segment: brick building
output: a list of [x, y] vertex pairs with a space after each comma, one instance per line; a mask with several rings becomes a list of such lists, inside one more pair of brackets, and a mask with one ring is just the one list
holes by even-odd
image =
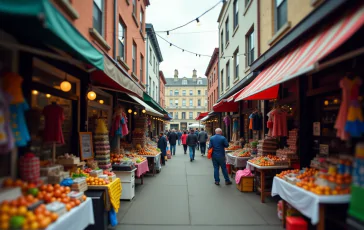
[[216, 102], [219, 97], [218, 94], [218, 81], [219, 77], [218, 64], [218, 59], [219, 49], [215, 48], [207, 68], [205, 74], [207, 78], [207, 82], [208, 94], [207, 93], [208, 101], [208, 111], [211, 111], [213, 108], [213, 106]]

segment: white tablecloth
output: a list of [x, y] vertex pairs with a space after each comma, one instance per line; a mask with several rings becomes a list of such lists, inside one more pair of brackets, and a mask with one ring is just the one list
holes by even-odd
[[349, 203], [350, 195], [321, 196], [315, 194], [311, 192], [305, 190], [297, 186], [291, 184], [277, 177], [274, 177], [271, 195], [273, 196], [278, 195], [287, 202], [307, 217], [311, 218], [311, 224], [316, 225], [319, 221], [319, 204], [342, 204]]
[[266, 170], [273, 169], [285, 169], [290, 167], [288, 165], [282, 166], [261, 166], [254, 164], [250, 162], [247, 162], [247, 168], [252, 171], [254, 171], [254, 168], [261, 169], [268, 169]]
[[236, 167], [241, 168], [246, 167], [247, 161], [251, 158], [249, 157], [237, 157], [230, 154], [227, 154], [226, 157], [226, 162], [231, 165], [235, 165], [233, 166]]
[[84, 229], [89, 225], [94, 224], [94, 214], [93, 210], [92, 199], [87, 197], [86, 201], [82, 202], [78, 207], [72, 209], [68, 212], [60, 217], [57, 221], [52, 224], [48, 226], [47, 230], [68, 230], [75, 229], [80, 230]]

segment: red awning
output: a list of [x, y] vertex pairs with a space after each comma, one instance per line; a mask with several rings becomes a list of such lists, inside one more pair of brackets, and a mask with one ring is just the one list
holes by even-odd
[[245, 88], [242, 89], [228, 98], [227, 101], [228, 102], [234, 101], [240, 94], [244, 89]]
[[199, 116], [196, 117], [195, 120], [200, 120], [206, 116], [207, 116], [209, 112], [202, 112], [204, 113], [200, 113]]
[[235, 101], [228, 102], [227, 99], [223, 99], [218, 103], [213, 106], [214, 113], [215, 112], [237, 112], [238, 110], [238, 103], [234, 102]]
[[279, 86], [279, 84], [299, 76], [313, 70], [319, 61], [328, 55], [350, 38], [352, 35], [364, 25], [364, 4], [362, 4], [358, 7], [353, 8], [347, 13], [331, 24], [325, 27], [320, 32], [309, 38], [296, 47], [292, 49], [261, 72], [245, 89], [240, 92], [235, 101], [246, 100], [264, 100], [277, 98]]

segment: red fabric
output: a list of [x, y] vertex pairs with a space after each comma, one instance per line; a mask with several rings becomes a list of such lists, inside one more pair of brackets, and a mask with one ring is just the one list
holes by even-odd
[[237, 112], [238, 110], [238, 103], [237, 103], [233, 101], [229, 102], [225, 99], [223, 100], [222, 100], [218, 103], [213, 106], [213, 111], [216, 112]]
[[198, 117], [197, 116], [195, 120], [200, 120], [208, 115], [209, 112], [202, 112], [203, 113], [200, 113]]
[[286, 217], [286, 230], [307, 230], [308, 226], [307, 227], [307, 223], [302, 217], [298, 217], [290, 216], [291, 217]]
[[35, 157], [35, 155], [31, 153], [28, 153], [26, 154], [20, 158], [19, 167], [20, 165], [20, 178], [25, 181], [32, 183], [38, 183], [40, 178], [40, 161], [38, 157]]
[[187, 139], [188, 135], [186, 134], [184, 134], [181, 136], [182, 144], [187, 144]]
[[277, 99], [278, 97], [279, 84], [263, 91], [248, 97], [243, 100], [264, 100]]
[[62, 124], [65, 118], [63, 110], [63, 108], [56, 104], [52, 104], [47, 106], [43, 108], [43, 114], [45, 118], [45, 123], [44, 134], [43, 139], [44, 143], [51, 143], [55, 142], [58, 144], [64, 144], [64, 139], [62, 129]]

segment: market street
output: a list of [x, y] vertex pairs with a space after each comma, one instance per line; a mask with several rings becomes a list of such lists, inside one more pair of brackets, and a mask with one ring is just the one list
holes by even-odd
[[176, 156], [167, 162], [165, 167], [162, 168], [162, 172], [154, 177], [148, 175], [144, 180], [144, 185], [140, 185], [140, 181], [137, 179], [136, 191], [136, 195], [132, 202], [122, 200], [118, 216], [119, 225], [115, 229], [132, 230], [151, 230], [156, 229], [160, 230], [205, 229], [213, 230], [223, 229], [236, 230], [234, 229], [256, 230], [260, 229], [269, 230], [281, 229], [279, 220], [277, 216], [277, 210], [276, 202], [268, 198], [265, 204], [260, 203], [259, 197], [254, 193], [242, 193], [238, 191], [235, 185], [226, 186], [221, 174], [221, 185], [217, 187], [214, 183], [213, 174], [213, 167], [211, 161], [205, 157], [201, 157], [200, 151], [196, 150], [196, 157], [194, 162], [190, 163], [188, 155], [184, 155], [182, 146], [177, 146]]

